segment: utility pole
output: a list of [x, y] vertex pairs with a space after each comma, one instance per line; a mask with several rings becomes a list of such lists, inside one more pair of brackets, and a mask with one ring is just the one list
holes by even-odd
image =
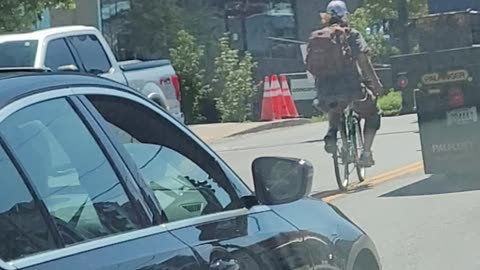
[[406, 54], [410, 53], [409, 37], [408, 28], [409, 18], [409, 14], [407, 0], [396, 0], [397, 2], [398, 14], [398, 20], [400, 28], [400, 34], [399, 32], [400, 40], [400, 49], [402, 54]]

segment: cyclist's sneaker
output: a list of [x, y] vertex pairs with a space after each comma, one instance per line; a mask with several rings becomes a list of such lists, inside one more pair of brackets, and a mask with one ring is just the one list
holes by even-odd
[[337, 131], [331, 130], [329, 130], [327, 134], [324, 138], [325, 145], [324, 147], [326, 152], [332, 154], [336, 152], [337, 150]]
[[366, 151], [362, 153], [360, 158], [359, 161], [359, 165], [362, 167], [367, 168], [371, 167], [375, 165], [375, 162], [373, 158], [372, 152], [366, 152]]

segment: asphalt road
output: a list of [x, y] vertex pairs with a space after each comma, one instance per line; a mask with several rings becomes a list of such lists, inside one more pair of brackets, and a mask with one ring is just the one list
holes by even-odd
[[[377, 245], [384, 269], [388, 270], [405, 269], [434, 269], [438, 270], [465, 269], [480, 269], [480, 259], [478, 259], [478, 243], [480, 243], [480, 180], [464, 178], [449, 179], [445, 176], [434, 176], [424, 175], [422, 171], [418, 171], [390, 179], [386, 178], [374, 185], [366, 185], [346, 195], [331, 197], [332, 203], [336, 205], [369, 234]], [[336, 190], [331, 158], [323, 152], [323, 145], [320, 140], [326, 130], [326, 124], [323, 123], [247, 135], [218, 142], [213, 146], [249, 185], [251, 185], [250, 164], [256, 156], [286, 156], [306, 158], [313, 163], [316, 171], [314, 189], [318, 196], [324, 196], [326, 191]], [[376, 176], [413, 163], [421, 161], [420, 145], [415, 115], [384, 119], [382, 128], [374, 147], [377, 166], [369, 171], [369, 176]]]
[[419, 172], [414, 174], [404, 176], [381, 184], [371, 189], [352, 194], [336, 199], [332, 203], [336, 205], [371, 236], [375, 243], [380, 255], [384, 269], [389, 270], [423, 270], [480, 269], [480, 261], [478, 257], [478, 244], [480, 240], [480, 179], [449, 179], [445, 176], [427, 176]]
[[[327, 123], [319, 123], [301, 126], [285, 128], [224, 139], [213, 144], [213, 148], [225, 159], [246, 183], [253, 187], [251, 173], [251, 163], [258, 156], [278, 156], [302, 158], [306, 159], [313, 163], [315, 172], [313, 188], [313, 193], [326, 192], [333, 192], [337, 190], [333, 167], [333, 161], [330, 155], [324, 152], [322, 139], [327, 129]], [[416, 115], [405, 116], [383, 119], [382, 127], [377, 137], [374, 148], [374, 155], [377, 165], [373, 168], [367, 171], [367, 176], [374, 176], [420, 161], [421, 156]]]

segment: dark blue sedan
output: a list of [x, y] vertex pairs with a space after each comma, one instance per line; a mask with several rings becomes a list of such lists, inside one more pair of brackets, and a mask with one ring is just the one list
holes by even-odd
[[105, 79], [86, 75], [0, 71], [0, 78], [0, 205], [0, 269], [26, 269], [33, 270], [70, 269], [135, 270], [166, 269], [265, 270], [320, 269], [381, 270], [375, 246], [366, 234], [333, 206], [308, 197], [312, 180], [312, 166], [305, 160], [270, 157], [258, 158], [252, 165], [256, 193], [252, 192], [224, 162], [186, 127], [149, 100], [127, 87]]

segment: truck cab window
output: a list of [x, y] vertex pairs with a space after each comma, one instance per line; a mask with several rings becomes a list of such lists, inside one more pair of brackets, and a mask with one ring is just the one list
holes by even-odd
[[47, 46], [46, 54], [45, 59], [45, 66], [53, 70], [53, 71], [57, 71], [59, 67], [63, 66], [72, 65], [77, 66], [72, 54], [64, 39], [56, 39], [49, 42]]
[[9, 41], [0, 43], [0, 68], [25, 67], [29, 67], [34, 65], [36, 56], [37, 55], [38, 41], [34, 40], [20, 40], [18, 41]]
[[108, 73], [112, 67], [107, 55], [103, 48], [101, 43], [95, 35], [81, 35], [79, 36], [74, 36], [69, 38], [69, 40], [78, 54], [80, 59], [81, 60], [86, 72], [100, 74]]

